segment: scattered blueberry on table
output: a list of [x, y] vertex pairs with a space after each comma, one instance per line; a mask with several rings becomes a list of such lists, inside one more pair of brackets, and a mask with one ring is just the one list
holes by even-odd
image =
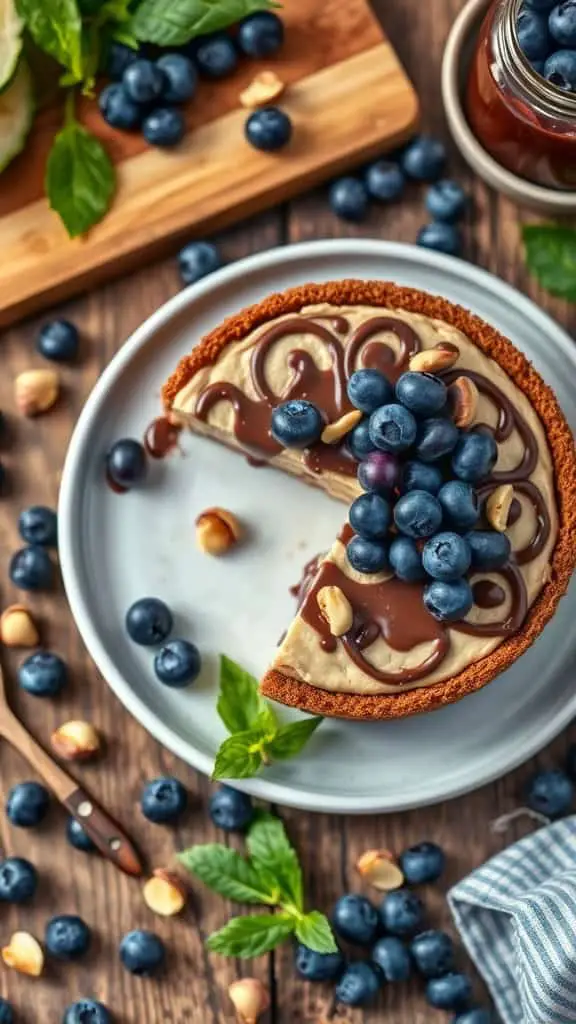
[[420, 135], [407, 145], [401, 156], [401, 166], [407, 177], [422, 182], [433, 182], [440, 178], [446, 162], [446, 151], [443, 143], [439, 140], [426, 135]]
[[314, 982], [324, 982], [339, 978], [345, 968], [345, 961], [341, 952], [322, 954], [314, 951], [302, 944], [298, 944], [295, 951], [294, 961], [296, 972], [303, 980]]
[[550, 818], [557, 818], [566, 814], [571, 810], [574, 794], [574, 786], [566, 774], [559, 769], [554, 769], [540, 772], [533, 776], [527, 783], [525, 797], [528, 807]]
[[466, 193], [460, 184], [451, 180], [443, 179], [431, 185], [426, 196], [426, 207], [431, 216], [437, 221], [452, 223], [460, 219], [465, 212], [468, 200]]
[[9, 577], [14, 584], [21, 589], [31, 591], [49, 590], [52, 586], [54, 578], [54, 566], [49, 555], [41, 545], [31, 545], [18, 551], [12, 556], [9, 566]]
[[398, 200], [403, 194], [406, 184], [406, 178], [398, 164], [386, 159], [381, 159], [368, 166], [364, 179], [367, 190], [371, 198], [381, 202], [392, 202]]
[[449, 255], [457, 256], [461, 253], [462, 243], [460, 233], [457, 227], [452, 224], [439, 221], [435, 221], [422, 227], [418, 233], [416, 241], [419, 246]]
[[165, 644], [154, 658], [154, 667], [156, 675], [161, 682], [170, 687], [175, 688], [185, 687], [194, 681], [199, 675], [201, 667], [201, 657], [197, 647], [192, 643], [183, 639], [174, 639]]
[[464, 974], [453, 972], [438, 978], [431, 978], [426, 985], [426, 998], [432, 1007], [450, 1011], [460, 1011], [468, 1008], [472, 997], [472, 985], [470, 979]]
[[149, 821], [158, 824], [169, 824], [175, 822], [187, 808], [188, 800], [187, 790], [181, 782], [175, 778], [168, 776], [153, 779], [145, 785], [141, 797], [141, 808], [144, 815]]
[[256, 149], [267, 152], [273, 152], [283, 148], [288, 144], [292, 135], [292, 123], [287, 113], [278, 107], [268, 106], [253, 112], [247, 119], [245, 125], [245, 135], [248, 142]]
[[163, 965], [165, 958], [165, 948], [161, 939], [154, 933], [144, 930], [133, 930], [124, 936], [120, 945], [120, 959], [124, 967], [132, 974], [143, 977], [151, 976]]
[[222, 260], [216, 245], [206, 241], [195, 241], [186, 244], [180, 251], [177, 258], [180, 277], [185, 285], [192, 284], [222, 267]]
[[340, 218], [353, 222], [360, 222], [366, 217], [369, 207], [369, 194], [366, 186], [360, 178], [352, 176], [346, 176], [334, 181], [329, 190], [329, 201], [332, 211]]
[[58, 915], [48, 921], [45, 931], [45, 943], [47, 951], [56, 958], [62, 960], [74, 960], [82, 956], [88, 951], [91, 940], [91, 931], [84, 921], [77, 915]]
[[209, 814], [212, 821], [216, 826], [228, 832], [243, 832], [247, 829], [254, 817], [254, 809], [250, 796], [234, 788], [223, 784], [211, 796], [209, 804]]
[[74, 360], [78, 354], [79, 344], [79, 332], [77, 327], [69, 321], [64, 319], [56, 319], [43, 325], [39, 332], [36, 343], [36, 347], [39, 353], [46, 358], [54, 361], [63, 362]]
[[375, 999], [382, 985], [382, 976], [378, 967], [367, 962], [354, 962], [347, 966], [338, 983], [335, 990], [336, 1001], [344, 1005], [356, 1007], [365, 1005]]
[[32, 545], [38, 545], [46, 547], [55, 547], [57, 543], [57, 513], [48, 507], [36, 505], [24, 509], [20, 514], [18, 521], [18, 527], [20, 535], [25, 542]]
[[387, 893], [380, 904], [380, 919], [383, 927], [389, 934], [402, 937], [412, 935], [419, 931], [422, 925], [424, 916], [424, 907], [419, 897], [408, 889], [403, 888]]
[[106, 456], [106, 471], [111, 481], [121, 489], [128, 490], [143, 480], [147, 471], [147, 462], [145, 449], [139, 441], [131, 438], [125, 438], [117, 441], [110, 448]]
[[48, 811], [50, 800], [48, 790], [39, 783], [31, 781], [17, 784], [9, 790], [6, 806], [6, 813], [9, 820], [15, 826], [25, 828], [32, 828], [38, 826], [44, 819]]
[[333, 907], [332, 922], [335, 932], [342, 938], [355, 945], [369, 947], [375, 940], [379, 927], [379, 918], [377, 910], [367, 898], [358, 894], [350, 893], [342, 896]]
[[100, 1002], [90, 999], [83, 999], [68, 1006], [65, 1012], [63, 1019], [62, 1024], [112, 1024], [112, 1016], [106, 1007]]
[[318, 408], [310, 402], [302, 399], [294, 399], [281, 404], [274, 408], [271, 418], [271, 434], [283, 447], [305, 448], [319, 441], [324, 425], [324, 421]]
[[271, 11], [261, 11], [248, 16], [239, 23], [237, 37], [237, 44], [242, 53], [249, 57], [256, 58], [262, 58], [270, 56], [279, 50], [284, 40], [284, 24], [278, 15]]
[[175, 146], [182, 141], [186, 130], [186, 125], [183, 113], [178, 109], [163, 106], [155, 108], [142, 119], [142, 134], [149, 144], [162, 148], [167, 148]]
[[391, 983], [405, 981], [410, 978], [412, 971], [412, 964], [409, 952], [405, 945], [396, 936], [385, 936], [377, 941], [371, 952], [371, 960], [377, 965], [386, 981]]
[[41, 650], [34, 653], [24, 660], [18, 669], [18, 683], [28, 693], [37, 697], [53, 697], [60, 693], [67, 683], [68, 675], [66, 664], [59, 656], [52, 652]]
[[30, 900], [35, 894], [38, 884], [38, 877], [36, 869], [29, 861], [24, 858], [12, 856], [0, 861], [0, 901], [17, 904], [24, 903]]
[[97, 847], [80, 822], [71, 815], [67, 821], [66, 830], [66, 837], [70, 845], [83, 852], [90, 853], [97, 851]]
[[125, 622], [129, 637], [136, 643], [142, 646], [154, 646], [162, 644], [168, 637], [173, 627], [173, 617], [169, 608], [162, 600], [152, 597], [145, 597], [134, 602], [127, 611]]
[[443, 873], [445, 866], [445, 855], [442, 849], [435, 843], [428, 841], [417, 844], [407, 849], [400, 855], [399, 862], [406, 881], [408, 885], [418, 885], [436, 882]]
[[195, 49], [195, 60], [201, 75], [207, 78], [218, 79], [226, 77], [234, 71], [238, 63], [238, 54], [233, 41], [226, 33], [220, 32], [203, 38]]
[[5, 999], [0, 996], [0, 1024], [13, 1024], [14, 1020], [14, 1013], [11, 1004]]
[[410, 953], [413, 961], [419, 973], [426, 979], [438, 978], [454, 970], [454, 948], [452, 940], [448, 934], [440, 931], [429, 930], [415, 936], [410, 944]]

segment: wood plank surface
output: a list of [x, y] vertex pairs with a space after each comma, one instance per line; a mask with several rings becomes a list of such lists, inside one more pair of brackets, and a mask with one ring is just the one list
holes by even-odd
[[[74, 965], [51, 965], [39, 981], [21, 977], [0, 965], [0, 991], [15, 1003], [18, 1024], [60, 1024], [64, 1005], [83, 994], [101, 998], [114, 1011], [117, 1024], [232, 1024], [233, 1017], [226, 994], [227, 983], [243, 974], [256, 974], [272, 986], [275, 1001], [266, 1024], [319, 1024], [328, 990], [302, 984], [294, 977], [289, 947], [247, 965], [205, 953], [201, 937], [224, 922], [231, 908], [196, 885], [189, 909], [181, 918], [166, 921], [152, 916], [142, 902], [138, 883], [121, 876], [108, 865], [71, 849], [64, 840], [64, 815], [55, 806], [46, 825], [31, 833], [12, 828], [0, 812], [0, 849], [31, 857], [42, 878], [39, 894], [30, 907], [4, 908], [0, 936], [2, 945], [15, 928], [26, 928], [41, 937], [47, 916], [78, 911], [95, 930], [94, 948], [86, 960]], [[166, 752], [123, 710], [89, 661], [73, 625], [63, 594], [29, 600], [41, 620], [44, 641], [69, 661], [72, 684], [57, 701], [40, 701], [17, 691], [13, 671], [20, 658], [2, 651], [12, 702], [28, 726], [46, 743], [54, 726], [72, 716], [93, 720], [107, 738], [106, 756], [97, 764], [77, 769], [77, 777], [127, 826], [154, 866], [167, 866], [175, 850], [191, 843], [219, 839], [206, 814], [210, 783]], [[65, 370], [66, 396], [52, 413], [35, 421], [24, 421], [13, 413], [12, 380], [19, 370], [42, 363], [32, 350], [39, 319], [2, 333], [0, 407], [8, 413], [11, 431], [0, 455], [9, 469], [13, 490], [0, 504], [0, 542], [4, 571], [10, 554], [18, 545], [15, 514], [31, 501], [55, 505], [64, 450], [83, 402], [99, 373], [131, 330], [180, 287], [172, 258], [58, 308], [83, 328], [83, 351], [79, 366]], [[525, 830], [521, 823], [505, 838], [493, 836], [488, 825], [494, 817], [516, 805], [524, 780], [536, 766], [550, 766], [561, 759], [572, 730], [520, 770], [473, 794], [436, 807], [387, 816], [354, 818], [283, 811], [288, 828], [303, 857], [309, 903], [327, 910], [343, 889], [359, 887], [353, 865], [361, 851], [381, 845], [396, 850], [427, 837], [442, 843], [449, 856], [449, 869], [443, 885], [426, 896], [432, 923], [450, 926], [442, 891]], [[424, 217], [422, 192], [414, 188], [399, 206], [374, 209], [367, 223], [356, 230], [331, 216], [323, 189], [228, 231], [218, 239], [228, 260], [284, 242], [325, 236], [362, 235], [412, 241]], [[570, 331], [576, 332], [576, 308], [546, 296], [528, 279], [521, 259], [519, 224], [529, 217], [473, 179], [452, 151], [450, 172], [470, 187], [475, 203], [465, 228], [467, 257], [499, 275], [532, 296]], [[386, 31], [400, 52], [422, 98], [426, 129], [445, 135], [439, 90], [439, 65], [444, 39], [460, 4], [459, 0], [378, 0]], [[176, 831], [144, 823], [137, 805], [142, 782], [164, 772], [177, 774], [192, 791], [191, 809]], [[427, 1008], [418, 985], [388, 987], [375, 1009], [340, 1015], [349, 1024], [445, 1024], [448, 1018]], [[155, 929], [165, 938], [169, 953], [167, 971], [157, 980], [134, 980], [120, 967], [116, 951], [121, 934], [135, 926]], [[4, 743], [0, 748], [0, 805], [12, 783], [34, 776]], [[3, 583], [2, 606], [22, 596]]]

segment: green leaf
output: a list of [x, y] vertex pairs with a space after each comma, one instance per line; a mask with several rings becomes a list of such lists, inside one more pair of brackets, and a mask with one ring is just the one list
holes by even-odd
[[261, 880], [255, 867], [234, 850], [219, 844], [207, 844], [191, 847], [178, 855], [178, 859], [183, 866], [197, 877], [212, 890], [229, 899], [242, 903], [276, 905], [278, 894]]
[[102, 218], [109, 207], [115, 189], [115, 169], [101, 143], [76, 121], [70, 121], [56, 136], [46, 164], [45, 188], [51, 208], [59, 214], [70, 236], [74, 237], [85, 232]]
[[523, 225], [523, 237], [528, 269], [538, 280], [542, 287], [554, 295], [576, 302], [576, 230], [555, 225]]
[[286, 914], [245, 916], [233, 918], [221, 929], [209, 937], [207, 941], [208, 948], [223, 955], [250, 958], [268, 952], [294, 933], [295, 920]]
[[267, 703], [261, 698], [258, 692], [258, 683], [256, 679], [239, 665], [225, 655], [220, 655], [220, 692], [217, 704], [217, 709], [219, 716], [230, 733], [236, 733], [243, 732], [252, 728], [258, 715], [267, 708]]
[[228, 27], [254, 12], [281, 6], [272, 0], [142, 0], [134, 14], [131, 24], [134, 32], [138, 39], [164, 46], [183, 45], [196, 36], [214, 32]]
[[317, 911], [312, 911], [296, 922], [295, 932], [299, 941], [313, 951], [324, 954], [337, 952], [338, 948], [329, 922], [325, 915]]
[[222, 743], [217, 753], [212, 776], [213, 780], [239, 778], [248, 778], [254, 776], [263, 762], [260, 747], [262, 736], [260, 730], [248, 730], [231, 736]]
[[277, 817], [266, 812], [257, 812], [246, 838], [247, 847], [252, 861], [259, 875], [267, 879], [269, 886], [273, 878], [282, 892], [281, 904], [289, 903], [299, 912], [303, 907], [303, 891], [302, 874], [298, 857], [287, 836], [282, 821]]
[[300, 720], [280, 727], [271, 741], [266, 744], [266, 751], [273, 760], [280, 760], [289, 758], [296, 755], [301, 751], [323, 720], [322, 716]]
[[82, 77], [81, 17], [75, 0], [17, 0], [17, 8], [36, 44], [45, 52], [51, 55], [71, 74], [73, 81], [79, 82]]

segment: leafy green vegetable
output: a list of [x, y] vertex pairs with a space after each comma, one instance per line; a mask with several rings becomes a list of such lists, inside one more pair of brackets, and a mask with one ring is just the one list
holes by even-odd
[[56, 136], [47, 161], [45, 181], [45, 189], [51, 207], [60, 215], [70, 236], [75, 237], [85, 232], [102, 218], [109, 207], [115, 189], [115, 173], [113, 165], [99, 140], [69, 116], [66, 125]]
[[217, 704], [217, 709], [219, 716], [230, 733], [243, 732], [252, 728], [255, 720], [261, 711], [266, 707], [266, 702], [259, 696], [257, 680], [239, 665], [225, 655], [220, 655], [220, 692]]
[[224, 741], [218, 750], [212, 776], [214, 780], [230, 778], [248, 778], [255, 775], [262, 763], [261, 745], [262, 741], [262, 733], [258, 728], [235, 734]]
[[325, 915], [317, 911], [312, 911], [301, 918], [296, 924], [295, 933], [298, 940], [309, 948], [319, 953], [332, 953], [337, 952], [337, 946], [328, 920]]
[[270, 951], [295, 932], [295, 919], [287, 914], [276, 914], [233, 917], [224, 927], [209, 937], [207, 941], [208, 948], [223, 955], [245, 958], [254, 957]]
[[528, 269], [538, 280], [542, 287], [554, 295], [576, 303], [576, 230], [558, 225], [525, 225], [522, 230]]
[[281, 727], [267, 745], [267, 752], [273, 760], [283, 760], [296, 755], [301, 751], [323, 720], [322, 717], [314, 717], [290, 723]]
[[281, 891], [283, 904], [288, 900], [298, 912], [303, 910], [303, 886], [301, 869], [297, 855], [288, 838], [282, 821], [277, 816], [264, 812], [260, 812], [256, 815], [247, 837], [247, 847], [252, 861], [258, 871], [274, 878]]
[[179, 855], [179, 859], [183, 866], [193, 873], [212, 890], [229, 899], [244, 903], [277, 905], [279, 892], [273, 886], [269, 888], [262, 881], [255, 866], [234, 850], [219, 844], [207, 844], [193, 847]]
[[70, 75], [73, 82], [80, 82], [82, 78], [82, 21], [76, 0], [50, 0], [46, 3], [39, 0], [17, 0], [17, 9], [37, 45], [44, 51], [56, 59]]
[[254, 12], [280, 6], [272, 0], [142, 0], [135, 12], [131, 24], [132, 30], [138, 39], [162, 46], [183, 45], [194, 37], [224, 29]]

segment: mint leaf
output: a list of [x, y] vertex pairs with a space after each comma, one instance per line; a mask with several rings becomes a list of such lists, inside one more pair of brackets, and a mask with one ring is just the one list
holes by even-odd
[[303, 909], [303, 890], [302, 875], [298, 857], [287, 836], [282, 821], [277, 817], [266, 812], [257, 812], [246, 838], [247, 847], [253, 864], [260, 876], [268, 880], [268, 886], [273, 878], [281, 891], [280, 903], [284, 905], [288, 901], [297, 912]]
[[311, 911], [296, 922], [295, 933], [299, 941], [313, 951], [324, 954], [337, 952], [338, 948], [329, 922], [325, 915], [317, 911]]
[[16, 0], [17, 11], [25, 23], [36, 44], [45, 52], [54, 58], [71, 74], [73, 81], [78, 82], [82, 79], [82, 56], [81, 35], [82, 23], [76, 0], [50, 0], [46, 2], [39, 0]]
[[45, 187], [50, 207], [59, 214], [70, 236], [74, 237], [85, 232], [102, 218], [110, 205], [115, 186], [115, 170], [101, 143], [76, 121], [69, 121], [56, 136], [47, 161]]
[[289, 758], [299, 753], [323, 720], [322, 716], [302, 720], [285, 725], [279, 728], [272, 740], [266, 744], [266, 752], [274, 760], [280, 760]]
[[267, 706], [266, 702], [261, 698], [258, 692], [258, 683], [256, 679], [239, 665], [225, 655], [220, 655], [220, 692], [217, 704], [217, 710], [220, 717], [229, 732], [234, 733], [246, 731], [252, 728], [257, 717]]
[[138, 39], [154, 43], [161, 46], [183, 45], [194, 37], [227, 28], [253, 12], [280, 6], [272, 0], [142, 0], [134, 14], [131, 24], [134, 32]]
[[246, 916], [232, 918], [224, 927], [209, 937], [207, 941], [208, 948], [223, 955], [245, 958], [254, 957], [270, 951], [294, 933], [294, 919], [285, 914]]
[[222, 743], [217, 753], [212, 776], [212, 780], [247, 778], [253, 776], [258, 770], [262, 763], [262, 757], [260, 747], [262, 736], [260, 729], [256, 729], [234, 734]]
[[576, 230], [555, 225], [524, 225], [522, 230], [528, 269], [538, 280], [542, 287], [554, 295], [576, 303]]
[[219, 844], [207, 844], [192, 847], [178, 855], [178, 859], [183, 866], [197, 877], [212, 890], [229, 899], [242, 903], [276, 905], [278, 898], [278, 892], [261, 880], [256, 869], [236, 851]]

